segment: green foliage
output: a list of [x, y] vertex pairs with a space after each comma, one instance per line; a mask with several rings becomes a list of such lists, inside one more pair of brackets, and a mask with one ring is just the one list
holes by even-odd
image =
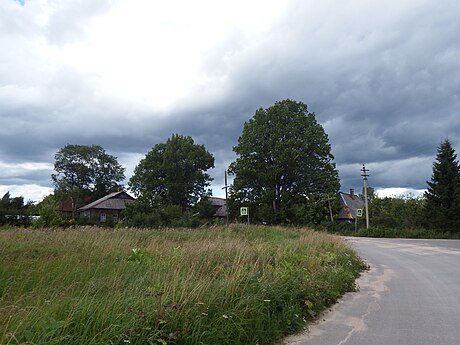
[[139, 248], [133, 248], [130, 253], [127, 259], [128, 263], [129, 262], [140, 264], [143, 261], [146, 256], [146, 253]]
[[373, 225], [399, 229], [406, 228], [419, 228], [424, 226], [425, 222], [425, 207], [426, 199], [409, 195], [408, 196], [398, 197], [388, 197], [382, 198], [374, 197], [369, 200], [369, 213], [370, 223]]
[[439, 229], [429, 229], [420, 227], [416, 228], [387, 227], [379, 225], [371, 225], [368, 230], [361, 226], [356, 232], [354, 224], [348, 223], [324, 223], [317, 227], [318, 230], [324, 231], [345, 236], [382, 238], [402, 238], [425, 239], [460, 239], [460, 234], [456, 232], [443, 231]]
[[125, 217], [123, 221], [124, 226], [143, 228], [156, 228], [179, 227], [187, 227], [194, 228], [203, 225], [218, 222], [210, 212], [216, 212], [209, 207], [209, 203], [199, 203], [193, 206], [190, 210], [182, 211], [181, 207], [177, 205], [166, 205], [160, 202], [149, 204], [150, 203], [141, 197], [134, 202], [127, 205], [124, 213]]
[[450, 142], [446, 139], [439, 145], [436, 160], [433, 164], [433, 173], [430, 181], [427, 181], [428, 187], [425, 194], [426, 200], [426, 221], [430, 227], [445, 230], [460, 231], [460, 167], [458, 161], [456, 160], [457, 156]]
[[84, 198], [90, 195], [93, 200], [104, 196], [110, 192], [116, 191], [121, 181], [125, 178], [124, 173], [125, 169], [118, 163], [117, 158], [106, 153], [104, 149], [98, 145], [80, 145], [68, 144], [56, 152], [54, 168], [57, 174], [52, 174], [52, 179], [55, 186], [55, 194], [61, 201], [70, 198], [74, 199], [75, 208], [81, 205]]
[[[130, 188], [138, 197], [136, 201], [127, 206], [125, 213], [125, 222], [128, 226], [157, 228], [162, 227], [169, 227], [198, 226], [201, 219], [209, 218], [209, 206], [204, 203], [205, 197], [211, 193], [207, 188], [212, 180], [206, 171], [214, 166], [214, 158], [202, 145], [194, 144], [193, 138], [175, 134], [164, 143], [155, 145], [135, 169], [134, 173], [129, 182]], [[201, 198], [202, 202], [196, 203]], [[192, 217], [196, 213], [198, 217]]]
[[343, 235], [349, 235], [353, 236], [357, 234], [354, 223], [344, 222], [324, 222], [314, 228], [321, 231], [325, 231], [331, 233]]
[[29, 226], [31, 223], [30, 213], [33, 206], [32, 204], [24, 204], [24, 197], [14, 197], [13, 199], [8, 191], [0, 200], [0, 225], [6, 225], [25, 226]]
[[322, 127], [316, 120], [314, 113], [309, 113], [305, 104], [287, 99], [265, 109], [259, 108], [253, 117], [245, 124], [237, 145], [233, 150], [240, 156], [230, 165], [229, 172], [235, 175], [234, 183], [231, 189], [231, 211], [235, 214], [240, 205], [249, 206], [252, 211], [252, 219], [256, 221], [264, 221], [272, 223], [296, 223], [300, 220], [310, 222], [316, 221], [316, 215], [309, 219], [305, 219], [305, 208], [311, 213], [315, 213], [315, 202], [320, 199], [326, 199], [328, 195], [333, 195], [338, 191], [339, 185], [338, 173], [336, 169], [327, 135]]
[[130, 189], [134, 192], [136, 196], [141, 196], [144, 200], [150, 204], [160, 202], [165, 205], [178, 205], [184, 211], [197, 202], [199, 198], [210, 193], [205, 188], [210, 185], [211, 177], [205, 172], [209, 169], [214, 167], [214, 157], [205, 149], [204, 145], [195, 144], [191, 137], [175, 134], [164, 143], [156, 144], [146, 155], [135, 168], [134, 173], [129, 182]]
[[345, 292], [355, 289], [354, 281], [364, 266], [359, 258], [337, 238], [305, 229], [265, 227], [232, 226], [217, 228], [178, 231], [173, 229], [155, 231], [134, 229], [114, 230], [92, 228], [40, 230], [0, 229], [0, 296], [2, 303], [0, 317], [0, 344], [217, 344], [268, 344], [305, 327], [305, 319], [316, 316]]
[[52, 228], [56, 227], [63, 226], [63, 221], [60, 216], [57, 210], [58, 206], [58, 202], [54, 195], [47, 195], [38, 205], [39, 218], [33, 223], [34, 227], [41, 228]]
[[124, 214], [124, 222], [126, 226], [144, 228], [155, 228], [177, 226], [187, 226], [187, 214], [182, 211], [180, 206], [176, 205], [168, 205], [161, 202], [154, 202], [142, 196], [135, 201], [127, 205]]
[[213, 220], [215, 217], [216, 210], [207, 196], [201, 198], [199, 202], [193, 206], [191, 211], [193, 215], [193, 216], [197, 216], [201, 219], [206, 220]]

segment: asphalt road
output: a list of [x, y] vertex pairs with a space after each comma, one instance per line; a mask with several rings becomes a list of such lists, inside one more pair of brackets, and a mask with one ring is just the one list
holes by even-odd
[[460, 345], [460, 240], [426, 240], [347, 238], [346, 240], [370, 266], [370, 270], [362, 275], [358, 281], [360, 292], [346, 294], [342, 300], [318, 319], [306, 332], [286, 339], [284, 344], [297, 345]]

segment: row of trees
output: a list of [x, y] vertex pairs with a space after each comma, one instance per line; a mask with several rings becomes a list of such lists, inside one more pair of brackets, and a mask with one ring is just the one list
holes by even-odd
[[[316, 120], [314, 113], [309, 112], [305, 104], [287, 99], [265, 109], [259, 108], [253, 117], [245, 124], [237, 145], [233, 149], [239, 157], [230, 165], [229, 172], [235, 176], [234, 183], [231, 189], [230, 211], [235, 217], [241, 205], [250, 206], [252, 220], [257, 222], [284, 223], [301, 223], [319, 221], [330, 213], [322, 211], [326, 200], [335, 195], [339, 188], [339, 181], [327, 135], [322, 127]], [[134, 225], [168, 224], [168, 219], [193, 217], [209, 218], [213, 211], [205, 199], [212, 194], [209, 188], [212, 179], [207, 171], [214, 166], [214, 156], [202, 145], [195, 144], [191, 137], [175, 134], [164, 143], [156, 144], [137, 165], [128, 183], [130, 189], [138, 199], [126, 211], [126, 221]], [[55, 155], [55, 174], [51, 175], [55, 188], [55, 198], [60, 202], [71, 200], [73, 210], [118, 188], [124, 177], [124, 170], [115, 157], [108, 154], [98, 145], [86, 146], [68, 144]]]
[[433, 164], [433, 172], [430, 181], [427, 181], [427, 190], [422, 197], [410, 196], [377, 198], [371, 187], [369, 195], [369, 213], [372, 225], [390, 228], [423, 228], [432, 229], [440, 231], [460, 232], [460, 166], [455, 152], [450, 141], [446, 139], [438, 146], [436, 158]]
[[[233, 149], [239, 157], [230, 165], [229, 172], [235, 176], [234, 183], [230, 190], [230, 212], [234, 218], [238, 215], [240, 205], [249, 206], [252, 220], [258, 222], [281, 223], [302, 223], [316, 221], [330, 213], [314, 212], [321, 207], [328, 196], [335, 195], [339, 188], [338, 173], [336, 169], [327, 136], [321, 125], [317, 123], [314, 113], [309, 112], [305, 104], [287, 99], [265, 109], [259, 108], [253, 117], [245, 124], [237, 145]], [[156, 145], [137, 166], [129, 182], [130, 189], [136, 194], [139, 200], [128, 208], [126, 214], [128, 222], [135, 220], [135, 226], [141, 220], [150, 224], [167, 211], [185, 214], [190, 210], [194, 214], [209, 215], [209, 207], [196, 201], [205, 199], [212, 192], [207, 188], [212, 180], [206, 171], [214, 166], [214, 157], [201, 145], [194, 144], [192, 138], [174, 135], [165, 143]]]
[[[240, 205], [249, 206], [251, 219], [256, 222], [304, 224], [321, 222], [329, 219], [331, 210], [334, 214], [337, 206], [333, 201], [340, 187], [338, 175], [327, 134], [304, 103], [287, 99], [276, 103], [267, 109], [259, 108], [250, 120], [245, 123], [237, 144], [233, 149], [237, 156], [236, 160], [230, 164], [229, 173], [234, 175], [234, 182], [230, 189], [229, 209], [233, 219], [238, 216]], [[191, 137], [174, 134], [166, 142], [155, 145], [137, 165], [128, 183], [130, 189], [138, 199], [126, 209], [126, 221], [132, 226], [151, 226], [187, 224], [198, 219], [210, 219], [214, 210], [206, 201], [211, 194], [209, 187], [212, 180], [207, 171], [214, 166], [214, 156], [202, 145], [195, 144]], [[370, 198], [370, 214], [374, 222], [387, 226], [432, 227], [449, 230], [459, 228], [460, 202], [460, 169], [451, 143], [447, 140], [440, 145], [433, 169], [433, 175], [424, 199]], [[55, 186], [55, 199], [60, 202], [71, 199], [74, 210], [82, 205], [116, 190], [124, 179], [124, 168], [118, 163], [117, 158], [108, 154], [99, 146], [66, 145], [55, 156], [55, 174], [51, 175]]]
[[30, 215], [34, 210], [34, 206], [31, 202], [24, 204], [24, 197], [11, 197], [10, 193], [6, 192], [0, 200], [0, 225], [4, 225], [6, 224], [20, 226], [26, 226], [30, 224]]
[[424, 197], [412, 195], [408, 195], [397, 197], [385, 197], [381, 198], [377, 197], [371, 187], [370, 192], [368, 188], [370, 221], [373, 226], [378, 226], [386, 228], [394, 228], [398, 229], [407, 228], [423, 228], [427, 226], [425, 211], [426, 203]]

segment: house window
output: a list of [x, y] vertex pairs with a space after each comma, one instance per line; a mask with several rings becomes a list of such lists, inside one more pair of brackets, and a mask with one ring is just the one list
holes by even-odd
[[106, 220], [106, 213], [101, 213], [100, 216], [100, 220], [101, 222], [105, 222]]
[[116, 222], [118, 221], [118, 214], [116, 213], [114, 214], [113, 215], [113, 221]]

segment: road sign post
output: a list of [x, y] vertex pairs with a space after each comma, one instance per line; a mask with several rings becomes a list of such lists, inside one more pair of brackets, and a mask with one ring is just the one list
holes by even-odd
[[247, 222], [248, 226], [250, 224], [249, 215], [249, 207], [240, 207], [240, 216], [247, 217]]
[[357, 231], [357, 228], [358, 218], [361, 218], [363, 215], [363, 209], [359, 208], [357, 210], [356, 208], [355, 224], [355, 231]]

